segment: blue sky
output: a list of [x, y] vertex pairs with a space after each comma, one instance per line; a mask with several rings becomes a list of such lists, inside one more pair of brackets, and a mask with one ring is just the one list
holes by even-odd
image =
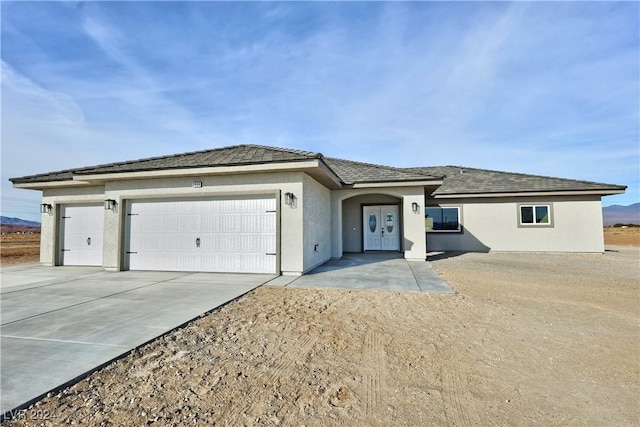
[[406, 2], [345, 3], [321, 2], [1, 2], [2, 112], [2, 215], [38, 220], [39, 192], [11, 189], [10, 177], [110, 162], [250, 143], [317, 151], [329, 156], [402, 167], [441, 165], [460, 165], [629, 185], [627, 194], [603, 198], [604, 205], [639, 202], [640, 147], [639, 2]]

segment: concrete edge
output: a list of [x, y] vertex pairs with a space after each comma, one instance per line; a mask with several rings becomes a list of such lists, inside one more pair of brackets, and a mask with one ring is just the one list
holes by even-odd
[[66, 388], [76, 384], [94, 373], [119, 360], [124, 358], [141, 348], [180, 329], [187, 327], [188, 325], [201, 318], [207, 316], [231, 303], [236, 301], [269, 282], [268, 281], [257, 286], [234, 298], [194, 317], [171, 329], [164, 332], [159, 335], [144, 342], [105, 362], [87, 371], [64, 383], [51, 389], [32, 399], [0, 414], [0, 423], [10, 420], [34, 403], [40, 401], [50, 393], [57, 393]]

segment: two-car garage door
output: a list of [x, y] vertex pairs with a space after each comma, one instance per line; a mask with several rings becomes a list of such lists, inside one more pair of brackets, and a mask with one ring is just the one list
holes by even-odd
[[198, 271], [213, 272], [276, 273], [276, 201], [274, 197], [265, 198], [251, 198], [216, 200], [191, 200], [169, 201], [165, 200], [133, 201], [128, 204], [127, 215], [127, 228], [126, 261], [130, 270]]

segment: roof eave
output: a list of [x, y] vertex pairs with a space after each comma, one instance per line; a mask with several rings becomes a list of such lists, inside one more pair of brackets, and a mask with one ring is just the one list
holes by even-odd
[[37, 189], [43, 189], [57, 187], [69, 187], [91, 185], [101, 185], [108, 181], [136, 180], [143, 179], [168, 178], [190, 176], [203, 176], [258, 173], [265, 172], [302, 172], [306, 173], [330, 189], [336, 189], [341, 188], [342, 184], [339, 178], [319, 159], [311, 159], [302, 161], [274, 162], [243, 165], [181, 168], [103, 173], [92, 174], [86, 173], [76, 174], [69, 180], [64, 180], [29, 182], [14, 183], [14, 188]]
[[419, 186], [425, 186], [442, 185], [443, 181], [440, 179], [435, 179], [431, 180], [399, 180], [391, 181], [369, 182], [356, 182], [352, 184], [345, 185], [346, 188], [365, 188], [388, 187], [396, 187]]
[[25, 182], [13, 182], [13, 187], [20, 189], [42, 190], [54, 188], [67, 187], [74, 187], [90, 185], [94, 185], [97, 183], [83, 180], [51, 180], [49, 181]]
[[432, 194], [431, 198], [438, 199], [471, 198], [494, 198], [517, 197], [553, 196], [595, 195], [606, 196], [611, 195], [624, 194], [626, 187], [623, 189], [602, 189], [580, 190], [543, 191], [502, 192], [482, 193], [460, 193]]

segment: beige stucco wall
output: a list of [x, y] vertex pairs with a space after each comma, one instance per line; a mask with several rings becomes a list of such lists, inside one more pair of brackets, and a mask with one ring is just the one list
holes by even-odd
[[390, 195], [367, 194], [353, 197], [345, 200], [342, 205], [342, 230], [343, 252], [362, 252], [362, 240], [363, 236], [362, 219], [362, 204], [398, 204], [402, 201], [398, 198]]
[[81, 204], [103, 204], [104, 200], [104, 186], [93, 186], [89, 187], [56, 188], [44, 190], [43, 193], [42, 203], [47, 204], [51, 204], [54, 208], [52, 214], [41, 214], [41, 228], [40, 261], [42, 264], [52, 266], [56, 264], [56, 252], [59, 246], [59, 232], [61, 208], [62, 205]]
[[[115, 181], [106, 183], [105, 198], [116, 199], [121, 208], [126, 200], [186, 198], [237, 196], [253, 194], [273, 194], [279, 191], [282, 196], [279, 205], [281, 226], [280, 268], [283, 274], [301, 274], [304, 270], [303, 243], [303, 208], [291, 208], [284, 203], [284, 193], [290, 192], [299, 197], [303, 191], [303, 173], [295, 172], [217, 176], [164, 178], [152, 179]], [[118, 215], [106, 215], [105, 230], [105, 268], [114, 269], [122, 269], [123, 257], [124, 230], [126, 213], [120, 211]], [[192, 188], [193, 180], [202, 181], [202, 188]]]
[[[389, 196], [399, 199], [401, 204], [400, 212], [403, 232], [401, 248], [406, 259], [419, 260], [424, 260], [426, 256], [426, 244], [424, 234], [424, 217], [423, 213], [424, 203], [424, 187], [399, 187], [366, 188], [331, 191], [331, 228], [332, 248], [331, 257], [340, 258], [345, 251], [344, 247], [353, 248], [353, 233], [345, 232], [343, 224], [345, 204], [348, 212], [347, 218], [352, 230], [353, 226], [353, 203], [359, 204], [359, 202], [348, 202], [350, 198], [368, 195], [379, 196]], [[412, 212], [412, 205], [415, 201], [419, 207], [419, 213]], [[361, 234], [356, 238], [361, 241]]]
[[331, 258], [331, 242], [330, 238], [331, 224], [331, 191], [319, 183], [305, 174], [303, 183], [304, 187], [301, 203], [304, 217], [303, 240], [304, 271], [305, 273], [327, 261]]
[[[463, 226], [463, 233], [427, 233], [427, 246], [430, 251], [452, 250], [473, 251], [540, 251], [563, 252], [604, 252], [602, 209], [599, 196], [556, 196], [552, 197], [493, 199], [430, 200], [429, 205], [438, 204], [442, 206], [461, 206], [461, 222]], [[552, 227], [518, 227], [519, 203], [544, 204], [552, 204]]]

